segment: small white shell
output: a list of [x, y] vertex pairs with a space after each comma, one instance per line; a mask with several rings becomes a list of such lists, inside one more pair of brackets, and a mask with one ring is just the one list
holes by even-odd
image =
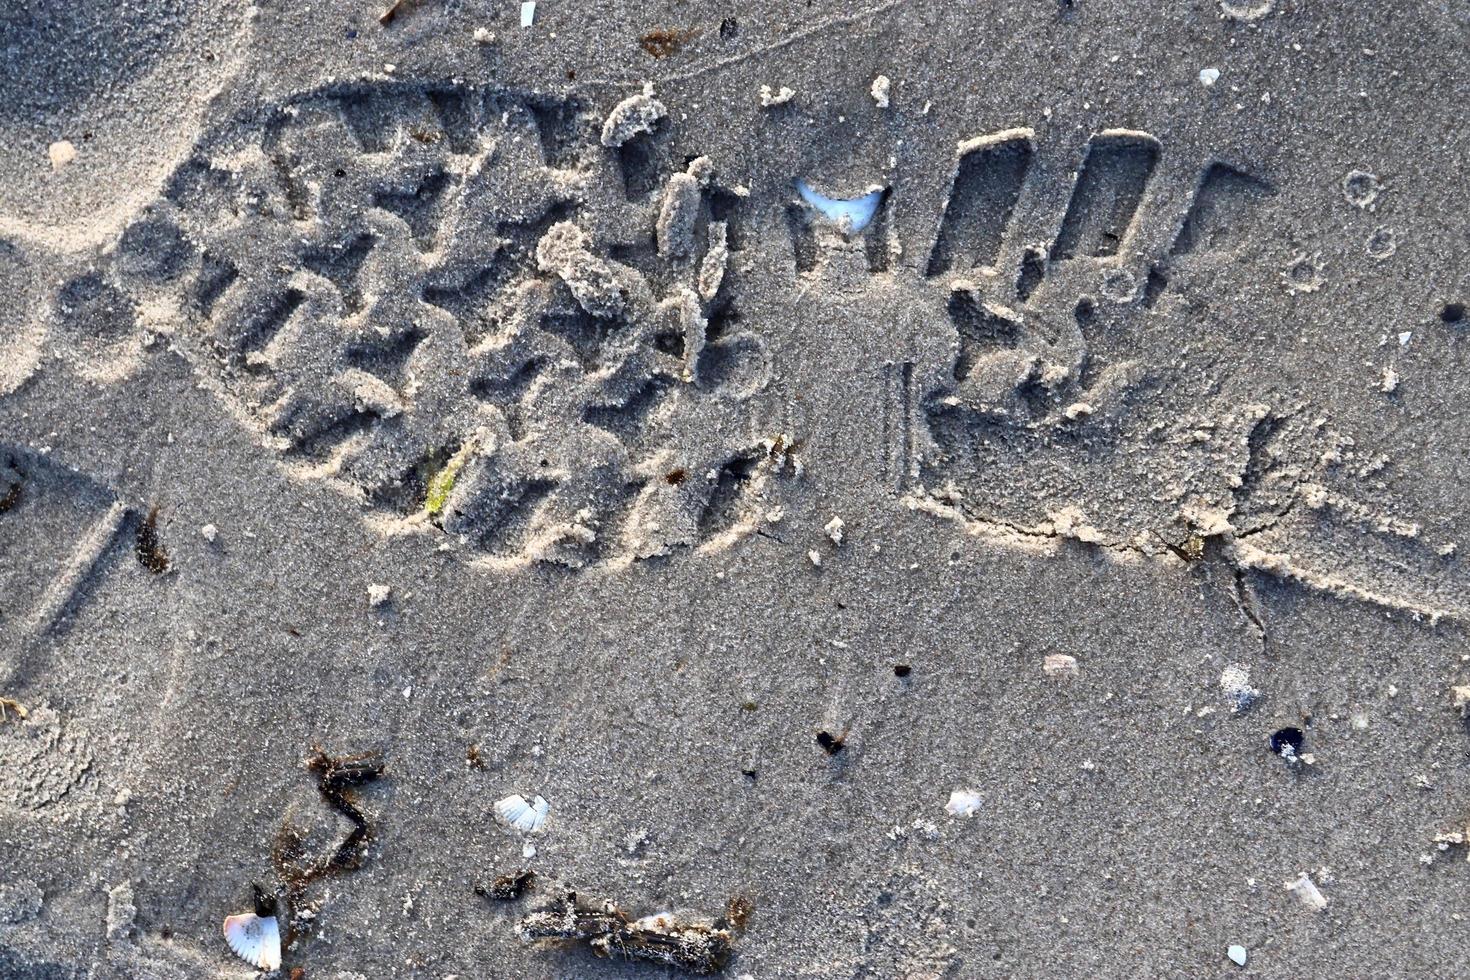
[[500, 800], [494, 804], [494, 811], [501, 820], [516, 830], [526, 833], [534, 833], [543, 826], [549, 813], [549, 805], [545, 799], [538, 795], [534, 797], [534, 802], [529, 804], [523, 796], [516, 794]]
[[970, 790], [953, 790], [946, 805], [946, 812], [953, 816], [973, 817], [981, 808], [982, 800], [980, 793]]
[[225, 917], [223, 924], [223, 934], [231, 950], [244, 961], [263, 970], [275, 970], [281, 967], [281, 944], [278, 920], [275, 916], [260, 917], [252, 912]]
[[1285, 883], [1283, 888], [1294, 893], [1305, 906], [1314, 911], [1321, 911], [1327, 907], [1328, 901], [1318, 888], [1308, 873], [1304, 872], [1297, 879]]

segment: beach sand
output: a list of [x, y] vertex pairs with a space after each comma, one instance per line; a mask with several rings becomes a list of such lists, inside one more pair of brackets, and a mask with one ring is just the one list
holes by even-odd
[[[663, 977], [708, 949], [729, 977], [1450, 977], [1466, 974], [1467, 658], [1470, 235], [1469, 15], [1453, 3], [1330, 6], [1295, 0], [793, 3], [231, 2], [79, 3], [0, 14], [0, 873], [0, 977], [250, 977], [220, 931], [261, 886], [286, 941], [280, 977]], [[536, 878], [518, 898], [478, 894], [525, 868]], [[537, 939], [537, 925], [566, 912], [582, 938]]]

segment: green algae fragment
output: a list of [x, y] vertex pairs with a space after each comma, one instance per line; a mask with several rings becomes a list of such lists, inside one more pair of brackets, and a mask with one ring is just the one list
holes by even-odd
[[460, 471], [474, 449], [473, 443], [466, 443], [448, 460], [446, 464], [433, 475], [428, 484], [424, 511], [432, 518], [440, 515], [455, 485]]

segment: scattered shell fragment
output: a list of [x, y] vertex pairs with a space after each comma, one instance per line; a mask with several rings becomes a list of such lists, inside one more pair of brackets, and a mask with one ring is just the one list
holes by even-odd
[[1070, 420], [1074, 421], [1084, 417], [1092, 415], [1095, 411], [1094, 406], [1086, 402], [1076, 402], [1067, 406], [1064, 411], [1064, 415]]
[[375, 608], [383, 606], [390, 600], [392, 593], [391, 587], [379, 584], [371, 584], [368, 588], [369, 605]]
[[1318, 888], [1308, 873], [1302, 872], [1299, 877], [1291, 881], [1285, 882], [1283, 887], [1296, 895], [1303, 904], [1313, 911], [1321, 911], [1327, 907], [1328, 901]]
[[1222, 13], [1225, 17], [1242, 22], [1249, 22], [1257, 20], [1270, 14], [1274, 9], [1276, 0], [1219, 0]]
[[791, 101], [796, 94], [794, 90], [783, 85], [778, 92], [774, 92], [769, 85], [761, 85], [759, 92], [760, 103], [762, 107], [769, 108], [783, 105]]
[[216, 541], [218, 533], [217, 527], [212, 524], [205, 524], [200, 529], [200, 534], [207, 542], [212, 543]]
[[1383, 367], [1378, 387], [1380, 391], [1387, 394], [1394, 392], [1398, 387], [1401, 379], [1398, 373], [1392, 367]]
[[1079, 676], [1079, 668], [1076, 658], [1070, 655], [1062, 654], [1049, 654], [1044, 657], [1043, 664], [1043, 671], [1047, 676], [1072, 678]]
[[70, 141], [60, 140], [50, 144], [48, 148], [48, 158], [54, 171], [59, 171], [74, 161], [77, 155], [77, 151], [74, 145]]
[[971, 817], [981, 809], [982, 799], [980, 794], [972, 790], [953, 790], [950, 795], [945, 808], [947, 813], [952, 816]]
[[508, 826], [525, 833], [535, 833], [544, 825], [549, 813], [549, 804], [544, 798], [538, 795], [534, 797], [534, 802], [529, 802], [518, 793], [497, 801], [494, 805], [494, 813]]
[[535, 14], [537, 5], [536, 0], [525, 0], [521, 3], [520, 12], [520, 25], [524, 28], [531, 27], [534, 22]]
[[1199, 80], [1201, 84], [1207, 87], [1212, 87], [1218, 80], [1220, 76], [1220, 71], [1212, 67], [1206, 67], [1199, 72]]
[[264, 970], [278, 970], [281, 964], [281, 943], [278, 919], [274, 915], [262, 916], [252, 912], [225, 917], [223, 924], [223, 934], [232, 952], [247, 963]]
[[824, 526], [824, 530], [829, 538], [835, 546], [840, 546], [844, 538], [844, 533], [845, 523], [839, 516], [833, 516], [831, 520]]
[[808, 551], [807, 556], [813, 566], [819, 568], [822, 566], [822, 558], [820, 553], [814, 549]]
[[1248, 952], [1244, 946], [1237, 944], [1228, 946], [1227, 955], [1230, 960], [1238, 966], [1243, 967], [1247, 964]]
[[1461, 717], [1470, 716], [1470, 685], [1459, 685], [1451, 688], [1452, 706], [1460, 713]]
[[870, 90], [872, 96], [878, 108], [885, 109], [890, 108], [890, 96], [891, 80], [885, 75], [879, 74], [872, 83]]

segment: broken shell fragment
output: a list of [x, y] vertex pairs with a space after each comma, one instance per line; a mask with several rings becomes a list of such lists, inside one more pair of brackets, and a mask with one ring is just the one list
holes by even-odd
[[945, 807], [947, 813], [954, 816], [972, 817], [981, 809], [982, 799], [979, 793], [971, 790], [953, 790]]
[[253, 912], [225, 917], [223, 924], [223, 934], [231, 950], [244, 961], [262, 970], [275, 970], [281, 967], [281, 943], [278, 919], [273, 915], [262, 916]]
[[1308, 873], [1303, 872], [1297, 879], [1284, 883], [1284, 888], [1293, 893], [1305, 906], [1314, 911], [1321, 911], [1327, 907], [1328, 901], [1315, 884]]
[[534, 797], [534, 802], [529, 802], [518, 793], [497, 801], [494, 806], [494, 811], [498, 818], [512, 828], [525, 833], [535, 833], [544, 825], [549, 813], [549, 803], [539, 795]]

